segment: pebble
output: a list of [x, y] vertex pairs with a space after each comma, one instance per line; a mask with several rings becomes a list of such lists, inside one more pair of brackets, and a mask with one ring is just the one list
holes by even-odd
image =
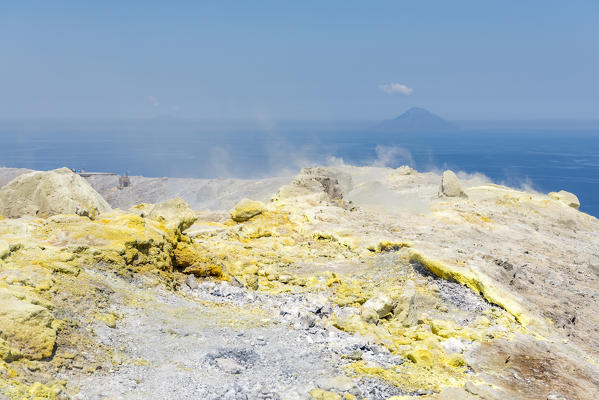
[[198, 289], [199, 286], [196, 279], [193, 275], [189, 275], [186, 279], [185, 283], [191, 290], [195, 290]]

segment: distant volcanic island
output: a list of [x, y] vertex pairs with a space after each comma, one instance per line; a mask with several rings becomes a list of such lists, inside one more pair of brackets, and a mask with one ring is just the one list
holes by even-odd
[[379, 131], [390, 132], [392, 133], [398, 132], [439, 132], [454, 131], [459, 129], [456, 125], [423, 108], [416, 107], [412, 107], [395, 119], [383, 121], [374, 127]]

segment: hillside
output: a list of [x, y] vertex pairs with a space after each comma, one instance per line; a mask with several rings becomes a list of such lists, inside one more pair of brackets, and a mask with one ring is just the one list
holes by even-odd
[[[443, 399], [590, 399], [599, 397], [599, 316], [596, 311], [599, 297], [599, 220], [577, 210], [578, 199], [567, 192], [539, 194], [496, 185], [479, 177], [451, 173], [420, 173], [406, 166], [399, 169], [345, 166], [306, 168], [264, 202], [242, 200], [234, 207], [211, 211], [194, 211], [181, 199], [106, 211], [98, 215], [62, 214], [0, 218], [0, 398], [23, 399], [175, 398], [180, 399], [368, 399], [372, 400]], [[228, 187], [229, 199], [245, 197], [248, 190], [238, 182]], [[55, 200], [77, 210], [61, 187]], [[219, 191], [206, 193], [206, 200], [218, 205]], [[38, 193], [24, 181], [18, 193]], [[74, 178], [68, 184], [87, 186]], [[44, 192], [38, 203], [53, 196]]]

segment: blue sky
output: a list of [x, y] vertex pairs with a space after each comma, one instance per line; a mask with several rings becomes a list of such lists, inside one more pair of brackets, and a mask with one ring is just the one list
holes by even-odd
[[283, 119], [316, 120], [356, 119], [373, 120], [393, 117], [412, 106], [421, 106], [450, 119], [599, 119], [599, 1], [592, 1], [327, 1], [94, 1], [15, 1], [0, 2], [0, 119], [25, 118], [141, 118], [168, 115], [190, 118], [231, 119]]

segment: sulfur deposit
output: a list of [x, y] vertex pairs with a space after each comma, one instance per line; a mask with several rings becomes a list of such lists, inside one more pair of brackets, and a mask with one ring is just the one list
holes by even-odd
[[[0, 193], [23, 193], [19, 200], [35, 211], [15, 214], [6, 211], [0, 222], [0, 398], [19, 399], [165, 399], [593, 399], [599, 397], [599, 317], [596, 312], [599, 293], [599, 220], [577, 210], [571, 195], [530, 193], [495, 184], [475, 176], [421, 173], [405, 166], [397, 169], [343, 166], [307, 168], [275, 191], [267, 202], [250, 199], [242, 184], [233, 181], [226, 192], [233, 206], [195, 212], [179, 198], [151, 204], [150, 199], [127, 210], [109, 209], [79, 176], [55, 186], [58, 196], [45, 188], [43, 198], [25, 175], [8, 184]], [[59, 195], [69, 206], [63, 209], [51, 204]]]
[[580, 203], [578, 197], [572, 193], [562, 190], [558, 192], [550, 192], [548, 195], [550, 198], [561, 201], [573, 208], [578, 209], [579, 209], [580, 205]]

